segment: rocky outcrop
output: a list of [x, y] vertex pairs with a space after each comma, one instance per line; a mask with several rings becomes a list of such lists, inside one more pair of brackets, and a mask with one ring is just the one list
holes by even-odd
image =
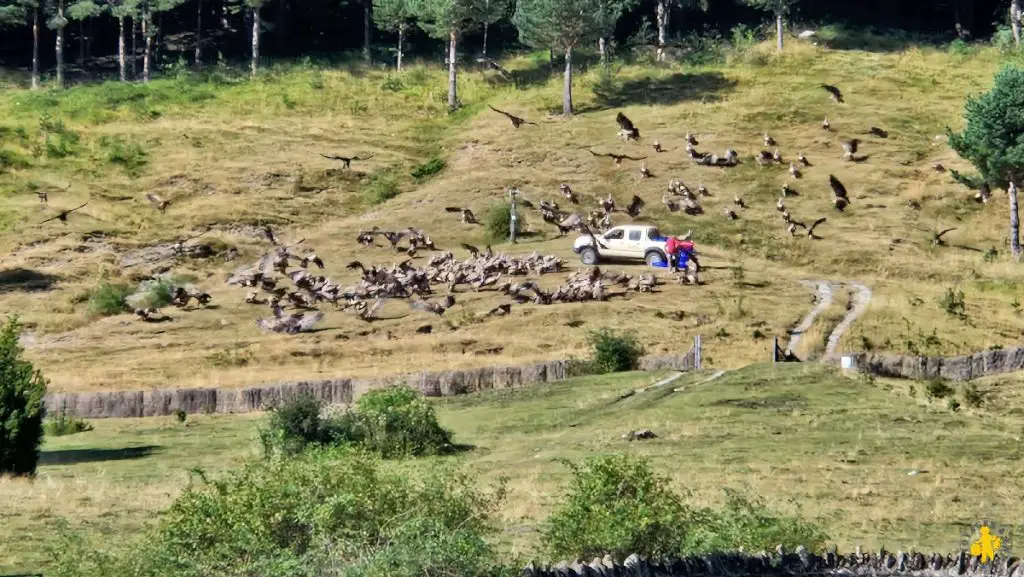
[[990, 375], [1020, 371], [1024, 370], [1024, 349], [1006, 349], [985, 351], [971, 355], [947, 357], [904, 356], [868, 353], [855, 353], [847, 355], [853, 358], [854, 366], [857, 370], [881, 377], [904, 378], [919, 380], [941, 379], [958, 382], [970, 380]]
[[779, 549], [775, 554], [722, 553], [662, 561], [647, 560], [635, 554], [628, 557], [621, 563], [609, 556], [586, 561], [560, 562], [554, 565], [539, 565], [532, 562], [523, 569], [522, 577], [735, 577], [812, 575], [816, 576], [871, 577], [897, 576], [930, 577], [980, 576], [994, 577], [1024, 577], [1024, 567], [1019, 560], [999, 556], [985, 564], [963, 552], [953, 555], [910, 553], [898, 552], [894, 554], [883, 550], [876, 554], [860, 554], [840, 555], [832, 550], [820, 556], [809, 553], [802, 545], [790, 554]]
[[[63, 410], [67, 415], [82, 418], [119, 418], [161, 416], [171, 415], [180, 410], [188, 414], [224, 414], [260, 411], [277, 402], [300, 395], [310, 394], [330, 404], [349, 404], [368, 390], [400, 382], [416, 387], [427, 397], [453, 396], [493, 389], [512, 388], [530, 384], [560, 381], [567, 378], [568, 361], [552, 361], [520, 366], [500, 366], [452, 371], [415, 373], [380, 379], [354, 379], [342, 378], [279, 383], [236, 389], [196, 388], [124, 392], [60, 393], [48, 395], [45, 401], [47, 411], [53, 414]], [[642, 370], [692, 370], [695, 356], [692, 351], [686, 354], [643, 358], [641, 364]]]

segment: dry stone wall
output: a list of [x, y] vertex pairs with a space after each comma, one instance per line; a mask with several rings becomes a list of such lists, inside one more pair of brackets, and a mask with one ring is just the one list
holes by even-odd
[[880, 551], [876, 554], [859, 554], [841, 555], [833, 551], [820, 556], [811, 554], [801, 545], [792, 554], [779, 550], [773, 554], [763, 552], [758, 554], [724, 553], [664, 561], [651, 561], [634, 554], [619, 562], [610, 556], [596, 558], [589, 562], [579, 560], [548, 565], [528, 564], [522, 572], [523, 577], [716, 577], [803, 576], [881, 577], [892, 576], [933, 577], [1024, 577], [1024, 567], [1018, 559], [996, 556], [995, 560], [981, 565], [980, 559], [961, 552], [955, 555], [945, 555]]
[[867, 353], [855, 353], [847, 356], [853, 357], [854, 367], [858, 370], [878, 376], [922, 380], [941, 379], [959, 382], [996, 374], [1015, 372], [1024, 370], [1024, 349], [1014, 349], [992, 350], [964, 356], [947, 357], [904, 356]]
[[[45, 400], [46, 409], [51, 415], [64, 410], [67, 415], [90, 419], [165, 416], [180, 410], [188, 414], [224, 414], [260, 411], [276, 402], [308, 393], [330, 404], [348, 404], [368, 390], [397, 382], [404, 382], [419, 389], [425, 396], [434, 397], [461, 395], [485, 390], [511, 388], [531, 384], [560, 381], [569, 377], [570, 361], [552, 361], [521, 366], [502, 366], [443, 372], [416, 373], [380, 379], [351, 379], [345, 378], [279, 383], [239, 389], [197, 388], [122, 392], [60, 393], [48, 395]], [[695, 354], [692, 350], [685, 354], [642, 358], [640, 369], [648, 371], [671, 369], [683, 371], [693, 370]]]

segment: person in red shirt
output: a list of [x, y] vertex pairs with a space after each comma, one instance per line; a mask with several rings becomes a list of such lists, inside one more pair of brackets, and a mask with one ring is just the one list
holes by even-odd
[[[685, 266], [688, 265], [689, 257], [693, 250], [694, 245], [692, 241], [682, 240], [674, 236], [670, 236], [666, 243], [666, 250], [669, 260], [670, 269], [674, 272], [678, 272], [681, 265]], [[682, 259], [686, 256], [686, 260]]]

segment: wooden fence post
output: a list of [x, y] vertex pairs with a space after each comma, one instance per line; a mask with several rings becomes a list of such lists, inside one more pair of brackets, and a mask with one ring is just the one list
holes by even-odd
[[773, 364], [776, 364], [778, 361], [778, 353], [779, 349], [778, 344], [778, 336], [773, 337], [772, 361]]
[[701, 370], [701, 337], [699, 334], [694, 337], [694, 370]]

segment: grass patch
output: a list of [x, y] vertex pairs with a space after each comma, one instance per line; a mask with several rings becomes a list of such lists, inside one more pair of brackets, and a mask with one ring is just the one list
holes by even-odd
[[382, 204], [397, 197], [401, 192], [399, 182], [399, 174], [397, 170], [389, 167], [374, 172], [365, 182], [362, 186], [362, 194], [373, 204]]
[[105, 136], [100, 139], [99, 144], [106, 161], [119, 166], [130, 176], [139, 176], [148, 162], [147, 153], [139, 143], [131, 142], [120, 136]]
[[422, 181], [441, 172], [446, 166], [445, 160], [435, 156], [426, 162], [415, 167], [410, 173], [413, 178]]

